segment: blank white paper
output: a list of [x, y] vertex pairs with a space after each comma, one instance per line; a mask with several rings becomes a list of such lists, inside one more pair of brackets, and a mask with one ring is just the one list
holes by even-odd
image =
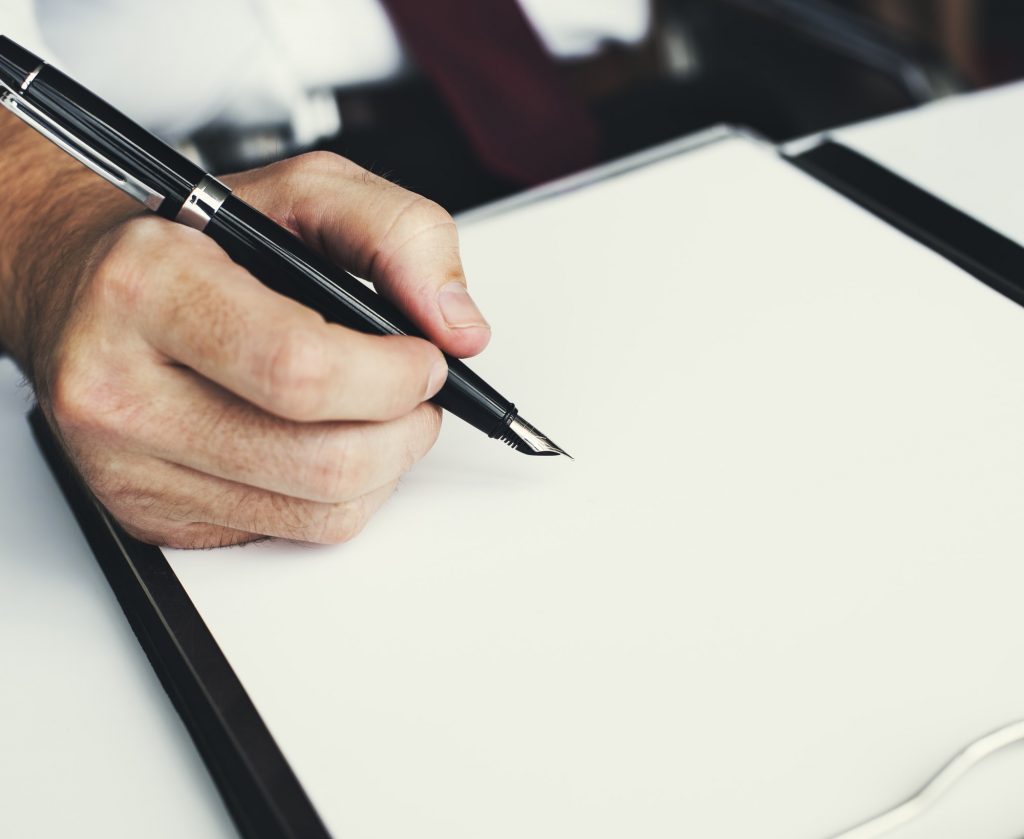
[[[448, 416], [440, 442], [359, 538], [345, 546], [321, 548], [277, 542], [215, 552], [168, 552], [169, 559], [332, 832], [347, 837], [820, 837], [908, 796], [963, 743], [1024, 713], [1022, 602], [1024, 572], [1024, 310], [748, 140], [733, 138], [463, 226], [463, 251], [473, 291], [494, 327], [492, 347], [472, 365], [577, 460], [525, 458]], [[1024, 801], [987, 806], [972, 837], [1001, 836], [1024, 823]], [[938, 824], [928, 836], [961, 836]]]

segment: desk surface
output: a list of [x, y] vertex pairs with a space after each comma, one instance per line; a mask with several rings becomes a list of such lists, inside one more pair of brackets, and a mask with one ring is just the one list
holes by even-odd
[[34, 443], [25, 419], [29, 397], [12, 362], [0, 360], [0, 438], [3, 448], [0, 475], [0, 777], [0, 836], [210, 837], [232, 835], [234, 830], [196, 750], [146, 659]]
[[[0, 694], [0, 791], [0, 833], [5, 835], [232, 836], [232, 827], [197, 755], [130, 631], [33, 444], [23, 419], [27, 398], [9, 361], [0, 365], [0, 439], [5, 447], [4, 469], [0, 475], [0, 523], [5, 540], [0, 555], [0, 667], [6, 688]], [[1022, 126], [1023, 85], [950, 101], [872, 124], [843, 130], [839, 136], [1024, 242], [1024, 227], [1011, 209], [1009, 195], [1020, 195], [1024, 173], [1009, 137]]]

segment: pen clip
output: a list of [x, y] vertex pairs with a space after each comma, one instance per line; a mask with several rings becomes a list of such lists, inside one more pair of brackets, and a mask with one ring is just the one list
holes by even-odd
[[158, 211], [165, 197], [123, 170], [77, 138], [5, 84], [0, 83], [0, 104], [91, 170], [153, 211]]

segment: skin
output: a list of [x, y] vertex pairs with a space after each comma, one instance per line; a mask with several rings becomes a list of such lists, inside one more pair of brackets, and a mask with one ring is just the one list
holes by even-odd
[[440, 411], [425, 401], [440, 389], [447, 371], [439, 348], [459, 358], [477, 354], [487, 345], [491, 330], [467, 293], [454, 222], [443, 209], [334, 155], [316, 152], [225, 179], [236, 193], [336, 262], [368, 280], [407, 313], [429, 339], [368, 336], [325, 322], [315, 313], [263, 286], [201, 233], [153, 216], [4, 111], [0, 117], [0, 184], [0, 341], [28, 377], [47, 418], [92, 491], [132, 535], [150, 543], [189, 548], [223, 546], [268, 536], [334, 544], [354, 537], [392, 492], [400, 476], [427, 452], [440, 432]]

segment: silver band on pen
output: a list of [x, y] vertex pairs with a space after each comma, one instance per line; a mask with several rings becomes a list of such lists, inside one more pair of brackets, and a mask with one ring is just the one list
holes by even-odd
[[43, 61], [36, 68], [29, 73], [20, 85], [19, 93], [24, 93], [35, 79], [43, 68], [46, 66], [47, 62]]
[[200, 231], [204, 230], [210, 220], [220, 208], [224, 201], [231, 193], [229, 188], [213, 176], [206, 175], [199, 182], [189, 195], [176, 216], [176, 221]]

